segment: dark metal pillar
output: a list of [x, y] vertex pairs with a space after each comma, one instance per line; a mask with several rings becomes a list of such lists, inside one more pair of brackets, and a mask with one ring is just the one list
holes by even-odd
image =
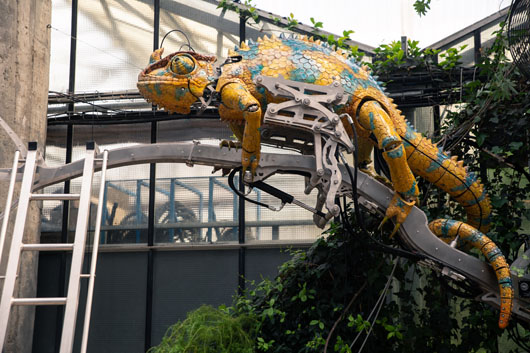
[[[246, 248], [242, 245], [239, 247], [238, 260], [238, 294], [242, 295], [245, 289], [245, 266]], [[244, 244], [245, 242], [245, 200], [241, 197], [239, 197], [238, 214], [238, 236], [239, 244]], [[240, 43], [246, 41], [246, 20], [247, 20], [244, 16], [240, 16], [239, 31]], [[241, 171], [239, 174], [239, 190], [244, 194], [244, 185], [243, 181], [244, 175]]]
[[[69, 78], [68, 93], [72, 95], [75, 93], [76, 59], [77, 35], [78, 9], [78, 0], [72, 0], [71, 17], [71, 29], [69, 67]], [[61, 251], [60, 256], [58, 297], [65, 297], [66, 265], [66, 253]], [[63, 200], [63, 206], [61, 232], [61, 242], [66, 243], [68, 240], [69, 200]], [[55, 335], [55, 344], [54, 351], [59, 353], [59, 345], [61, 337], [64, 312], [64, 306], [58, 306], [57, 311]], [[67, 127], [65, 165], [72, 162], [73, 142], [73, 125], [68, 123]], [[63, 192], [66, 194], [70, 193], [71, 185], [68, 179], [64, 184]], [[73, 114], [75, 109], [74, 102], [68, 104], [68, 114]]]
[[[246, 248], [241, 244], [245, 243], [245, 201], [243, 197], [239, 197], [238, 214], [238, 241], [240, 245], [239, 249], [238, 258], [238, 294], [242, 295], [245, 289], [245, 273], [246, 275], [245, 262]], [[244, 175], [241, 171], [239, 174], [239, 189], [243, 194], [245, 191], [243, 180]]]
[[[150, 163], [149, 188], [148, 226], [147, 243], [149, 249], [147, 253], [147, 267], [146, 290], [146, 305], [145, 322], [144, 345], [144, 350], [146, 351], [151, 347], [152, 341], [152, 325], [153, 305], [154, 267], [153, 251], [154, 239], [155, 207], [156, 163]], [[160, 11], [160, 0], [154, 0], [154, 13], [153, 36], [153, 51], [159, 48], [159, 33]], [[151, 134], [150, 143], [157, 143], [157, 122], [153, 121], [151, 124]], [[157, 107], [153, 107], [154, 111]]]
[[[481, 33], [480, 29], [476, 29], [473, 33], [474, 43], [474, 64], [476, 65], [480, 62], [481, 54]], [[486, 183], [488, 178], [487, 167], [487, 163], [482, 153], [479, 156], [480, 174], [481, 182]]]
[[481, 36], [480, 29], [478, 29], [473, 32], [474, 40], [474, 60], [476, 66], [478, 62], [479, 63], [481, 55]]

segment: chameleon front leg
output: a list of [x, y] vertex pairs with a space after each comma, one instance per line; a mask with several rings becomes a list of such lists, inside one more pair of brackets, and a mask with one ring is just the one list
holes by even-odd
[[[242, 116], [245, 122], [242, 138], [242, 167], [243, 173], [250, 167], [252, 176], [254, 176], [260, 160], [260, 139], [261, 113], [261, 108], [257, 99], [253, 97], [246, 87], [242, 84], [238, 82], [231, 82], [224, 85], [221, 90], [221, 99], [224, 109], [219, 110], [222, 119], [231, 120], [235, 117]], [[235, 113], [231, 116], [230, 112]]]
[[409, 167], [405, 150], [401, 138], [397, 132], [392, 121], [387, 113], [377, 101], [367, 101], [361, 106], [358, 116], [359, 123], [363, 128], [368, 130], [375, 135], [378, 144], [378, 148], [383, 151], [383, 156], [389, 167], [393, 188], [396, 192], [387, 210], [381, 226], [389, 219], [395, 218], [395, 226], [390, 236], [391, 237], [395, 234], [410, 212], [417, 199], [419, 192], [415, 178]]

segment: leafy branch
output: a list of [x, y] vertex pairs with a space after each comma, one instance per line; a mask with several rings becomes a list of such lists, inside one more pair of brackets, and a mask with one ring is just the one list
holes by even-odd
[[430, 6], [431, 0], [416, 0], [413, 6], [415, 10], [420, 16], [425, 15], [430, 8]]

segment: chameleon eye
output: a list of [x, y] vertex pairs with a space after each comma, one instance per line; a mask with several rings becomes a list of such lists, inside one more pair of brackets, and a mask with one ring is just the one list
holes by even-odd
[[195, 68], [195, 63], [194, 59], [190, 56], [188, 55], [183, 54], [179, 55], [175, 55], [171, 60], [171, 62], [170, 67], [173, 72], [180, 75], [183, 75], [191, 73]]

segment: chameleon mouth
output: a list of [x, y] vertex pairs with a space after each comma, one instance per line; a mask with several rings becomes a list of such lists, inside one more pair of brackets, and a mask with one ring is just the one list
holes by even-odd
[[197, 99], [186, 89], [182, 90], [182, 85], [176, 80], [159, 79], [155, 77], [145, 76], [147, 77], [139, 78], [137, 85], [139, 92], [147, 101], [171, 113], [175, 112], [181, 114], [188, 114], [190, 111], [190, 107]]

